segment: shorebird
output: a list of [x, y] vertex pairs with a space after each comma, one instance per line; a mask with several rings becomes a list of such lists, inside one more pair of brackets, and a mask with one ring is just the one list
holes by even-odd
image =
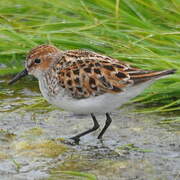
[[146, 88], [156, 80], [167, 75], [175, 73], [175, 69], [164, 70], [160, 71], [144, 70], [130, 66], [129, 64], [110, 57], [86, 50], [72, 50], [62, 51], [52, 45], [40, 45], [30, 51], [27, 55], [25, 63], [25, 69], [14, 77], [8, 84], [12, 84], [21, 78], [27, 75], [34, 75], [38, 80], [41, 93], [48, 102], [65, 110], [81, 114], [90, 114], [94, 124], [92, 128], [71, 138], [76, 142], [79, 142], [80, 138], [85, 135], [98, 129], [99, 128], [99, 124], [95, 116], [96, 113], [104, 113], [106, 116], [106, 120], [105, 124], [97, 138], [101, 139], [107, 129], [112, 121], [110, 116], [110, 112], [117, 108], [142, 92]]

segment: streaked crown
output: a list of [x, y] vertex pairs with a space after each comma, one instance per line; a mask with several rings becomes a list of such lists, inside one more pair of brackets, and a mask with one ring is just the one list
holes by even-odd
[[59, 52], [59, 49], [52, 45], [42, 45], [38, 46], [34, 48], [29, 52], [27, 56], [27, 60], [30, 59], [35, 59], [33, 58], [39, 57], [50, 54]]

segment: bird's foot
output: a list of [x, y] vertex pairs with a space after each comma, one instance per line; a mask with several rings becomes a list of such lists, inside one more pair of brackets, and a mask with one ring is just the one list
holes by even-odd
[[80, 139], [81, 138], [74, 136], [76, 137], [72, 137], [69, 139], [73, 140], [73, 144], [78, 145], [79, 145]]

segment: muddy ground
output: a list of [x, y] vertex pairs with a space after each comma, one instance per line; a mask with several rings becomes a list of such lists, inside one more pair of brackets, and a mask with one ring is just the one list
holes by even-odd
[[[83, 137], [78, 145], [73, 145], [67, 144], [71, 141], [68, 138], [91, 127], [92, 121], [90, 116], [82, 116], [60, 110], [46, 103], [40, 95], [36, 82], [32, 81], [30, 82], [22, 80], [13, 86], [8, 86], [7, 83], [8, 78], [1, 78], [0, 81], [0, 179], [6, 180], [45, 179], [53, 180], [60, 179], [83, 179], [94, 180], [94, 179], [103, 180], [180, 180], [180, 125], [177, 123], [169, 123], [168, 119], [173, 119], [174, 114], [146, 114], [136, 113], [137, 105], [126, 105], [112, 113], [112, 124], [106, 133], [102, 141], [96, 139], [100, 130]], [[105, 116], [99, 115], [97, 118], [102, 127], [105, 121]]]

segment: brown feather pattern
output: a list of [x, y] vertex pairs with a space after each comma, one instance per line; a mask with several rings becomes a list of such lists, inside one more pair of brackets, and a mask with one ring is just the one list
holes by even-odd
[[33, 65], [34, 67], [38, 66], [33, 62], [36, 57], [43, 59], [43, 63], [37, 67], [42, 70], [47, 68], [50, 70], [46, 72], [46, 79], [49, 85], [49, 91], [52, 95], [58, 93], [57, 87], [61, 86], [60, 87], [64, 89], [74, 98], [87, 98], [91, 96], [97, 96], [106, 93], [114, 93], [114, 94], [122, 92], [126, 87], [133, 86], [138, 84], [163, 75], [170, 74], [174, 72], [174, 70], [157, 71], [153, 71], [143, 70], [138, 68], [132, 67], [126, 63], [110, 57], [89, 51], [83, 50], [77, 50], [61, 51], [57, 48], [53, 46], [46, 45], [42, 45], [35, 48], [30, 51], [27, 57], [27, 67], [30, 69]]
[[90, 96], [97, 96], [106, 93], [120, 93], [125, 87], [137, 84], [138, 83], [143, 82], [152, 78], [158, 75], [162, 72], [160, 71], [147, 71], [132, 67], [128, 64], [126, 64], [110, 57], [101, 55], [97, 53], [92, 52], [83, 50], [71, 50], [69, 51], [65, 51], [54, 66], [57, 77], [62, 88], [64, 88], [75, 98], [86, 98]]

